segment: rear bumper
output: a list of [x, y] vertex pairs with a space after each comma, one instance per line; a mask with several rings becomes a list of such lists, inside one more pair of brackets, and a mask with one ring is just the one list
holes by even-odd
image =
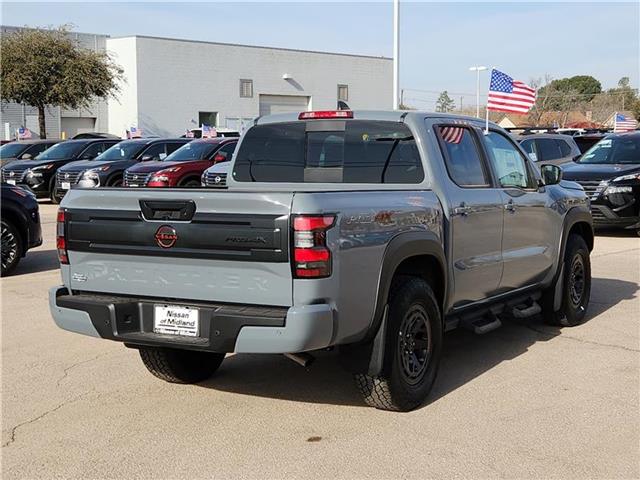
[[[254, 306], [204, 303], [91, 294], [70, 294], [64, 286], [50, 288], [49, 294], [50, 310], [55, 322], [60, 328], [77, 333], [122, 342], [132, 346], [156, 346], [217, 352], [256, 353], [293, 353], [321, 349], [331, 345], [333, 334], [333, 312], [330, 306], [325, 304], [296, 307], [258, 307]], [[182, 337], [153, 333], [153, 305], [167, 303], [194, 306], [200, 310], [200, 337]]]

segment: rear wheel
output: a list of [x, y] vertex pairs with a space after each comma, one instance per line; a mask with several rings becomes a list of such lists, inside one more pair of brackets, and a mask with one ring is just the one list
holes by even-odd
[[17, 266], [21, 257], [23, 249], [22, 238], [14, 225], [9, 221], [3, 219], [1, 222], [1, 272], [2, 276], [10, 274]]
[[555, 290], [554, 286], [545, 293], [543, 299], [543, 314], [546, 322], [554, 325], [565, 326], [574, 326], [580, 324], [584, 319], [590, 298], [591, 280], [591, 275], [589, 249], [584, 239], [580, 235], [571, 234], [568, 238], [563, 261], [564, 271], [562, 289], [561, 307], [559, 311], [553, 311], [553, 301]]
[[359, 374], [355, 375], [356, 384], [367, 404], [379, 409], [397, 411], [409, 411], [421, 405], [425, 400], [436, 378], [442, 350], [442, 325], [438, 305], [432, 290], [427, 282], [417, 277], [401, 277], [395, 281], [390, 295], [384, 365], [383, 372], [377, 376]]
[[225, 357], [225, 353], [215, 353], [167, 348], [151, 347], [140, 347], [139, 353], [144, 365], [154, 376], [171, 383], [178, 383], [185, 384], [196, 383], [205, 380], [215, 373]]

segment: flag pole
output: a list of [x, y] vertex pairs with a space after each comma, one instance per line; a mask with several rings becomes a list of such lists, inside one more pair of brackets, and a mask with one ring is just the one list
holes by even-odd
[[400, 9], [399, 0], [394, 0], [393, 9], [393, 109], [398, 111], [399, 105], [399, 48], [400, 50], [399, 43], [400, 42], [399, 35], [399, 27]]
[[[489, 134], [489, 116], [488, 101], [487, 99], [487, 104], [485, 107], [485, 130], [484, 134], [487, 135]], [[491, 84], [491, 80], [493, 73], [494, 67], [491, 67], [490, 72], [490, 86]]]
[[618, 112], [614, 112], [614, 114], [613, 131], [616, 132], [617, 122], [617, 118]]

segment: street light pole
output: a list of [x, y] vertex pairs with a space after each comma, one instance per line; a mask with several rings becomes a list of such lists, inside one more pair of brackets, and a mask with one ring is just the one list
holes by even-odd
[[487, 70], [487, 66], [474, 66], [469, 68], [470, 71], [476, 71], [477, 75], [476, 88], [476, 117], [480, 118], [480, 72]]
[[394, 0], [393, 19], [394, 24], [393, 29], [394, 29], [393, 34], [393, 109], [396, 110], [399, 108], [399, 16], [400, 12], [399, 5], [399, 0]]

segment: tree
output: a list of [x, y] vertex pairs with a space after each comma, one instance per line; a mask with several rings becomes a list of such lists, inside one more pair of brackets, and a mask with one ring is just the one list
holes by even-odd
[[95, 98], [106, 98], [117, 94], [123, 71], [106, 53], [83, 49], [69, 37], [67, 26], [62, 26], [54, 29], [24, 29], [12, 34], [1, 35], [0, 46], [2, 53], [0, 64], [0, 81], [2, 85], [2, 100], [35, 106], [38, 110], [40, 137], [46, 139], [45, 107], [56, 106], [73, 109], [88, 107]]
[[445, 89], [439, 96], [436, 102], [436, 111], [445, 113], [453, 111], [455, 108], [455, 103], [449, 96], [447, 91]]
[[548, 105], [549, 109], [561, 111], [572, 105], [581, 102], [589, 102], [598, 94], [602, 92], [602, 87], [599, 81], [592, 76], [584, 75], [579, 75], [568, 78], [556, 79], [549, 82], [538, 90], [538, 96], [547, 96], [549, 100]]

